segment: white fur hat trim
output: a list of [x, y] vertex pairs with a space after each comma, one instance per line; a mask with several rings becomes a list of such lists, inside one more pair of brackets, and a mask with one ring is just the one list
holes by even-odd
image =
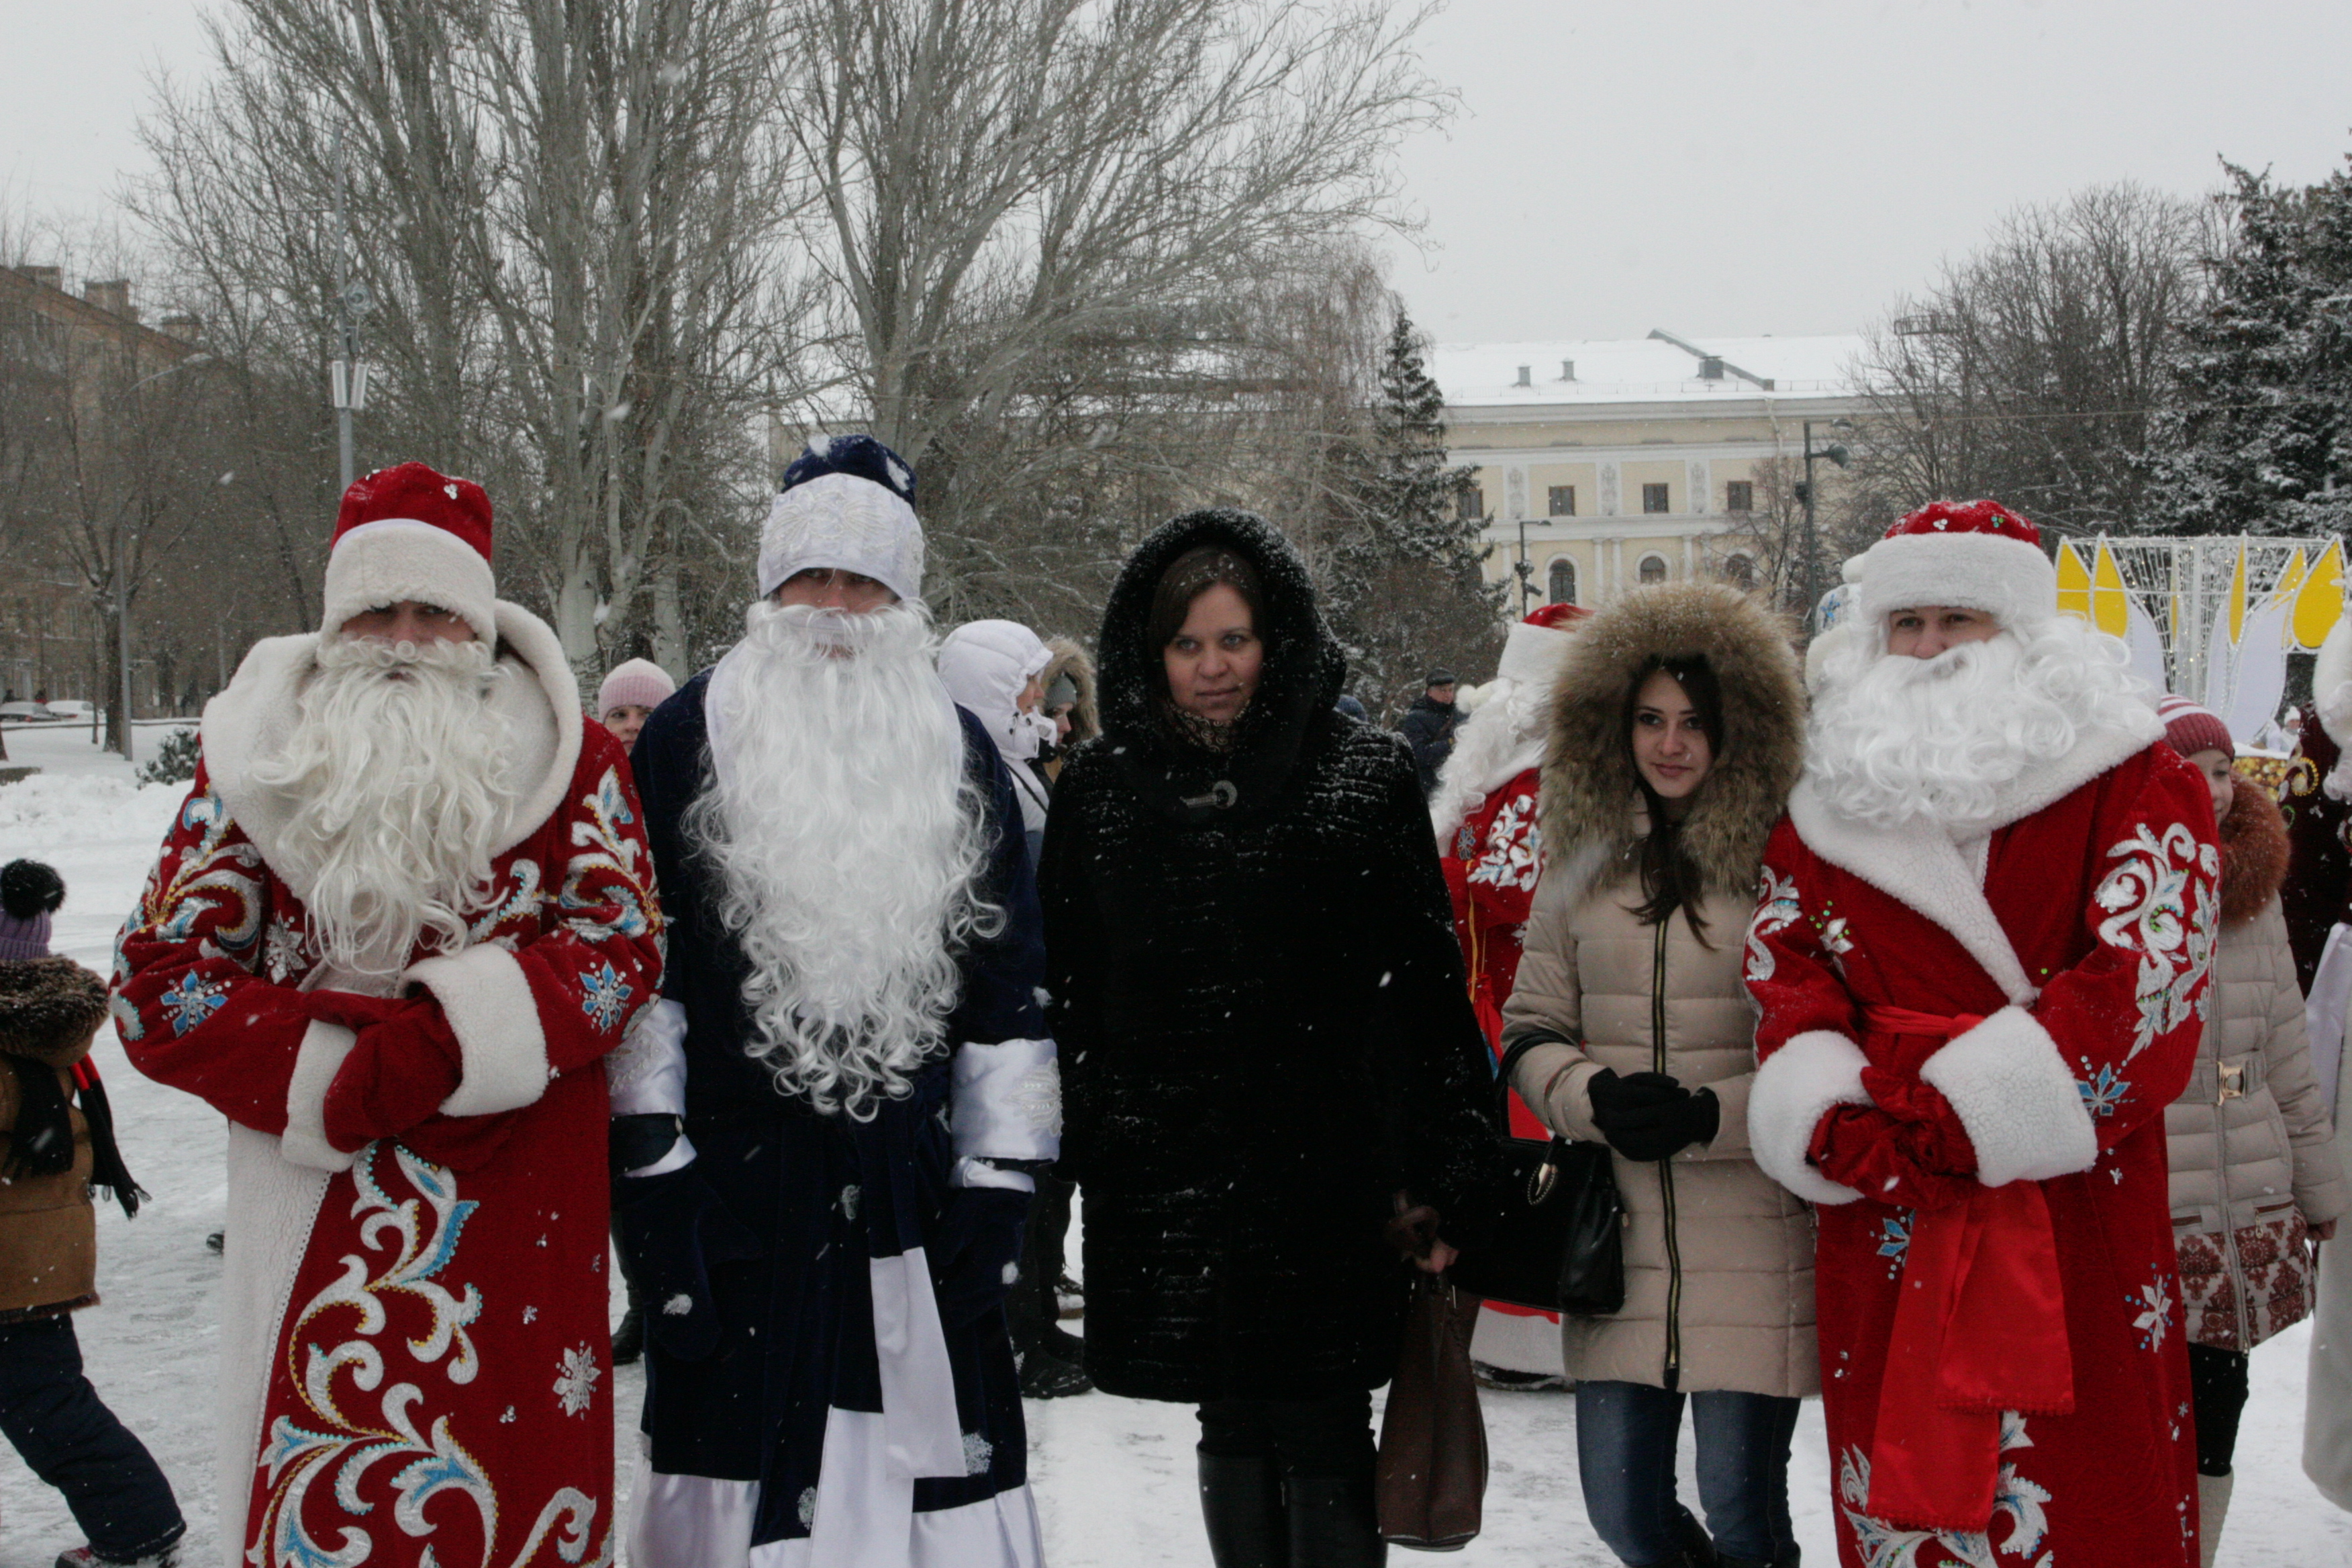
[[799, 572], [814, 568], [853, 572], [882, 583], [902, 600], [920, 599], [925, 560], [924, 533], [911, 506], [886, 487], [851, 473], [824, 474], [778, 494], [761, 530], [758, 565], [759, 593], [764, 598]]
[[1991, 615], [2004, 629], [2025, 630], [2050, 620], [2056, 613], [2055, 567], [2037, 546], [1989, 532], [1909, 533], [1880, 540], [1864, 554], [1857, 588], [1863, 618], [1879, 624], [1891, 611], [1922, 605], [1948, 605], [1977, 609]]
[[495, 580], [488, 561], [456, 533], [430, 522], [408, 519], [379, 519], [348, 530], [334, 544], [325, 571], [322, 628], [331, 637], [356, 614], [404, 600], [429, 604], [461, 616], [483, 642], [497, 643]]

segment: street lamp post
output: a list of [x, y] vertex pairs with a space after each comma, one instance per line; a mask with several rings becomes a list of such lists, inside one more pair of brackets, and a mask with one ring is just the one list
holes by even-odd
[[1531, 521], [1538, 526], [1549, 526], [1550, 518], [1530, 520], [1523, 516], [1516, 520], [1517, 533], [1517, 559], [1514, 569], [1519, 584], [1521, 598], [1518, 613], [1522, 618], [1530, 612], [1530, 601], [1537, 596], [1532, 579], [1532, 568], [1528, 555], [1527, 530]]
[[[1817, 458], [1826, 458], [1841, 468], [1848, 466], [1852, 453], [1843, 444], [1832, 444], [1816, 451], [1812, 444], [1812, 421], [1803, 422], [1803, 479], [1797, 488], [1804, 510], [1804, 554], [1801, 614], [1809, 627], [1819, 597], [1816, 507], [1813, 466]], [[1831, 422], [1831, 429], [1853, 429], [1851, 420], [1841, 417]]]

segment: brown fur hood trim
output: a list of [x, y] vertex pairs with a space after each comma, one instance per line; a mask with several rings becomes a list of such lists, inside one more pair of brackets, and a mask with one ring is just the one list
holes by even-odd
[[1577, 630], [1558, 679], [1541, 787], [1542, 828], [1547, 859], [1555, 864], [1597, 847], [1611, 859], [1631, 846], [1641, 795], [1624, 726], [1626, 693], [1639, 668], [1654, 656], [1697, 655], [1708, 660], [1720, 689], [1724, 730], [1722, 750], [1683, 829], [1683, 844], [1707, 885], [1738, 894], [1752, 890], [1764, 847], [1802, 767], [1805, 713], [1804, 689], [1788, 624], [1748, 595], [1723, 584], [1680, 584], [1638, 589], [1597, 613]]
[[2218, 826], [2221, 861], [2221, 920], [2224, 926], [2240, 924], [2254, 917], [2279, 892], [2288, 863], [2289, 843], [2281, 810], [2266, 788], [2242, 774], [2236, 779], [2231, 806]]
[[68, 958], [56, 957], [0, 963], [0, 1053], [33, 1058], [58, 1067], [68, 1067], [87, 1054], [94, 1032], [107, 1015], [107, 990], [101, 978]]
[[1072, 714], [1072, 731], [1065, 744], [1066, 750], [1100, 734], [1101, 725], [1097, 691], [1097, 674], [1094, 661], [1080, 644], [1066, 637], [1055, 637], [1045, 640], [1052, 658], [1040, 677], [1043, 688], [1049, 689], [1065, 674], [1071, 679], [1077, 697]]

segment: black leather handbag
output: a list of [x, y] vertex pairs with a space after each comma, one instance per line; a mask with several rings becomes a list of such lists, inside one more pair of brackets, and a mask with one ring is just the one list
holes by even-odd
[[[1459, 1257], [1445, 1276], [1460, 1291], [1484, 1299], [1576, 1316], [1606, 1316], [1622, 1310], [1624, 1297], [1621, 1204], [1608, 1146], [1554, 1138], [1548, 1142], [1507, 1138], [1505, 1158], [1516, 1180], [1501, 1220], [1486, 1245]], [[1507, 1108], [1510, 1073], [1527, 1049], [1557, 1037], [1538, 1037], [1519, 1041], [1504, 1058], [1498, 1077]]]

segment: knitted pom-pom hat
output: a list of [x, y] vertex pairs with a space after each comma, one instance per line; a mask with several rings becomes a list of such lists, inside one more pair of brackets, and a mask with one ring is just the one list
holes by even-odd
[[1924, 605], [1950, 605], [1990, 613], [2004, 630], [2030, 631], [2056, 615], [2056, 578], [2053, 565], [2042, 550], [2039, 528], [2012, 510], [1989, 500], [1965, 503], [1937, 502], [1904, 517], [1863, 555], [1855, 580], [1862, 618], [1878, 624], [1891, 611]]
[[2176, 752], [2185, 759], [2203, 750], [2216, 750], [2234, 758], [2235, 743], [2223, 721], [2210, 710], [2177, 693], [2165, 696], [2158, 706], [2158, 717], [2165, 725], [2165, 739]]
[[0, 962], [21, 962], [48, 957], [52, 913], [61, 906], [66, 888], [53, 867], [28, 859], [18, 859], [0, 868]]
[[801, 571], [814, 568], [853, 572], [883, 584], [904, 601], [920, 598], [925, 555], [924, 537], [914, 510], [916, 485], [914, 472], [898, 455], [869, 435], [853, 434], [815, 441], [786, 468], [770, 513], [761, 529], [758, 563], [759, 593], [763, 598]]
[[484, 489], [473, 481], [445, 476], [423, 463], [410, 462], [367, 475], [345, 491], [335, 525], [325, 578], [322, 630], [332, 637], [354, 614], [405, 600], [429, 604], [462, 617], [482, 641], [496, 644], [496, 594], [491, 564], [491, 508]]

